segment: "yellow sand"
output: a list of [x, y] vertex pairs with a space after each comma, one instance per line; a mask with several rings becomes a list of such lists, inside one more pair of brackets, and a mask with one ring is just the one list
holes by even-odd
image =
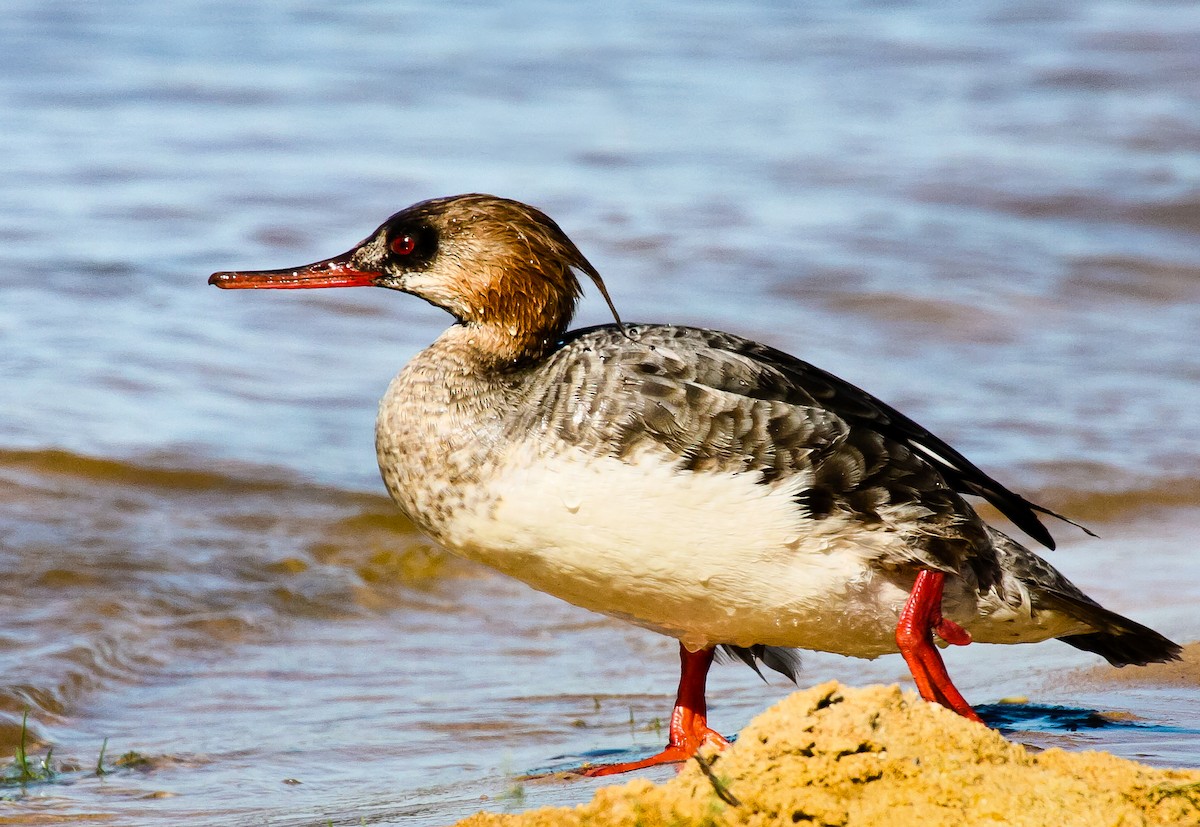
[[[832, 682], [795, 693], [752, 721], [732, 747], [719, 754], [707, 753], [715, 783], [691, 760], [676, 779], [657, 786], [643, 779], [599, 790], [592, 801], [575, 808], [547, 808], [516, 815], [479, 814], [459, 823], [465, 827], [568, 825], [787, 825], [855, 827], [964, 827], [975, 825], [1026, 827], [1122, 827], [1200, 825], [1200, 771], [1155, 769], [1102, 752], [1069, 753], [1054, 749], [1035, 754], [994, 732], [896, 687], [849, 688]], [[717, 784], [733, 802], [728, 804], [718, 792]]]

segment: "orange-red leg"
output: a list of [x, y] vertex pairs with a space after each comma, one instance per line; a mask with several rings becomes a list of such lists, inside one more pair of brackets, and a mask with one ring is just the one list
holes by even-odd
[[648, 758], [637, 761], [595, 766], [583, 770], [583, 775], [593, 777], [611, 775], [663, 764], [686, 761], [708, 742], [724, 747], [729, 741], [707, 726], [705, 692], [706, 678], [714, 656], [714, 648], [708, 648], [695, 652], [690, 652], [680, 644], [681, 676], [677, 696], [670, 723], [668, 744], [662, 752]]
[[929, 701], [939, 703], [972, 720], [982, 722], [951, 681], [933, 637], [935, 633], [946, 642], [956, 645], [965, 645], [971, 642], [970, 634], [959, 625], [942, 617], [941, 610], [945, 574], [937, 571], [922, 570], [918, 573], [909, 597], [901, 611], [895, 637], [900, 651], [907, 663], [922, 697]]

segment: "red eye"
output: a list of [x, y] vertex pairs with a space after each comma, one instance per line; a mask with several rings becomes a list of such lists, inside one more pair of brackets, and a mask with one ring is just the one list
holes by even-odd
[[416, 239], [411, 235], [406, 234], [395, 238], [390, 242], [389, 247], [392, 252], [398, 255], [404, 256], [412, 253], [416, 246]]

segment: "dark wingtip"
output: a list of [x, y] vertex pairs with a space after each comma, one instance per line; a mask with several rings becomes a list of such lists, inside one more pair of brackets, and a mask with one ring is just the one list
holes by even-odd
[[1078, 528], [1090, 537], [1097, 538], [1097, 534], [1085, 526], [1057, 512], [1033, 502], [1005, 488], [989, 478], [985, 477], [991, 485], [985, 486], [962, 475], [956, 480], [968, 492], [984, 498], [1004, 514], [1022, 531], [1030, 537], [1050, 550], [1056, 549], [1056, 542], [1050, 532], [1039, 518], [1039, 514], [1051, 517]]
[[1052, 550], [1056, 548], [1056, 542], [1051, 533], [1037, 516], [1039, 512], [1055, 516], [1060, 516], [1035, 504], [1002, 486], [989, 478], [985, 477], [989, 485], [985, 486], [969, 479], [962, 479], [961, 483], [967, 492], [982, 497], [994, 506], [1022, 531], [1038, 543]]
[[[1057, 544], [1054, 538], [1050, 532], [1034, 513], [1030, 513], [1028, 517], [1021, 522], [1017, 523], [1018, 527], [1036, 541], [1051, 550], [1055, 549]], [[1041, 510], [1034, 505], [1031, 510]]]
[[[1089, 536], [1097, 539], [1100, 536], [1087, 527], [1059, 513], [1039, 505], [1032, 503], [1028, 503], [1030, 508], [1035, 511], [1059, 520], [1075, 527], [1082, 531]], [[1053, 544], [1049, 547], [1053, 548]]]
[[1077, 528], [1092, 538], [1099, 538], [1097, 534], [1087, 527], [1057, 512], [1024, 499], [1020, 498], [1024, 511], [1021, 522], [1014, 520], [1014, 524], [1036, 541], [1052, 551], [1056, 548], [1056, 542], [1050, 532], [1036, 515], [1040, 513], [1066, 523]]

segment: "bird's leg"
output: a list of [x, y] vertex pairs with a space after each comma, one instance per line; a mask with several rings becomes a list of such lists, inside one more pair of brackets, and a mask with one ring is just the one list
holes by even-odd
[[983, 723], [979, 717], [952, 683], [938, 649], [933, 640], [934, 633], [950, 644], [965, 645], [971, 642], [970, 634], [959, 625], [942, 617], [941, 610], [945, 574], [938, 571], [922, 570], [918, 573], [909, 597], [901, 612], [896, 631], [896, 638], [900, 651], [907, 663], [922, 697], [929, 701], [942, 704], [966, 718]]
[[581, 773], [590, 777], [611, 775], [662, 764], [686, 761], [708, 742], [724, 748], [730, 742], [707, 726], [705, 692], [706, 678], [715, 653], [714, 648], [706, 648], [696, 652], [690, 652], [680, 644], [681, 676], [677, 696], [670, 723], [668, 744], [662, 752], [648, 758], [637, 761], [589, 767]]

